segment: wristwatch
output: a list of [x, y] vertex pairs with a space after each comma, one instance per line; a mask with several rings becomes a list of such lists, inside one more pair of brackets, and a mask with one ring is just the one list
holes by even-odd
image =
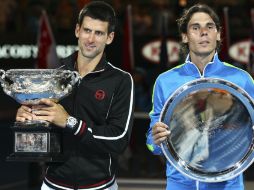
[[73, 130], [77, 123], [78, 123], [77, 119], [71, 116], [70, 115], [67, 119], [66, 126], [67, 129]]

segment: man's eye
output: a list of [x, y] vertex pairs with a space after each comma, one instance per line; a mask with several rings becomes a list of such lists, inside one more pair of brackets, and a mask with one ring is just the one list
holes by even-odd
[[207, 27], [209, 28], [207, 29], [214, 29], [216, 27], [212, 25]]
[[212, 30], [216, 28], [217, 27], [213, 24], [209, 24], [211, 25], [208, 25], [208, 29]]
[[92, 31], [88, 29], [84, 29], [84, 30], [86, 33], [90, 33]]
[[96, 35], [101, 36], [103, 35], [103, 32], [96, 32]]

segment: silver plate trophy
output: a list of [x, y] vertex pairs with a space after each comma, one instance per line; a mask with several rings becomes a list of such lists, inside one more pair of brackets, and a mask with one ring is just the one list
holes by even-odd
[[[30, 106], [37, 105], [41, 98], [49, 98], [58, 101], [69, 94], [73, 89], [73, 88], [80, 78], [79, 74], [75, 71], [56, 69], [12, 69], [5, 71], [0, 69], [0, 81], [4, 92], [16, 100], [19, 104]], [[14, 152], [6, 160], [23, 161], [42, 161], [57, 161], [62, 152], [61, 137], [59, 129], [50, 125], [47, 121], [33, 120], [34, 121], [16, 122], [12, 128], [14, 135]]]
[[215, 79], [210, 78], [206, 79], [201, 79], [190, 82], [180, 87], [167, 101], [160, 116], [160, 120], [169, 126], [171, 133], [165, 141], [161, 145], [164, 154], [168, 161], [181, 173], [195, 180], [206, 182], [216, 182], [225, 181], [233, 178], [245, 171], [253, 161], [254, 155], [253, 151], [254, 145], [253, 133], [254, 111], [254, 105], [252, 99], [244, 90], [232, 83], [221, 79]]

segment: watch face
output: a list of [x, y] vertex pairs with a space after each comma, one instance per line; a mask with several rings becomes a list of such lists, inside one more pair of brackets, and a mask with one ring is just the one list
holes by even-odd
[[73, 117], [69, 117], [67, 121], [67, 125], [71, 127], [75, 126], [77, 123], [77, 119]]

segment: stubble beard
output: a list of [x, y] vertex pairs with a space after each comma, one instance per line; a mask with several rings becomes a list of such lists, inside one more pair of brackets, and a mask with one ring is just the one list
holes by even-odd
[[210, 49], [212, 50], [203, 51], [205, 52], [199, 51], [194, 52], [197, 56], [202, 57], [206, 57], [212, 54], [215, 54], [216, 50], [217, 49]]
[[83, 57], [90, 59], [92, 59], [96, 57], [99, 53], [97, 50], [91, 51], [90, 52], [86, 51], [84, 47], [80, 46], [80, 50]]

